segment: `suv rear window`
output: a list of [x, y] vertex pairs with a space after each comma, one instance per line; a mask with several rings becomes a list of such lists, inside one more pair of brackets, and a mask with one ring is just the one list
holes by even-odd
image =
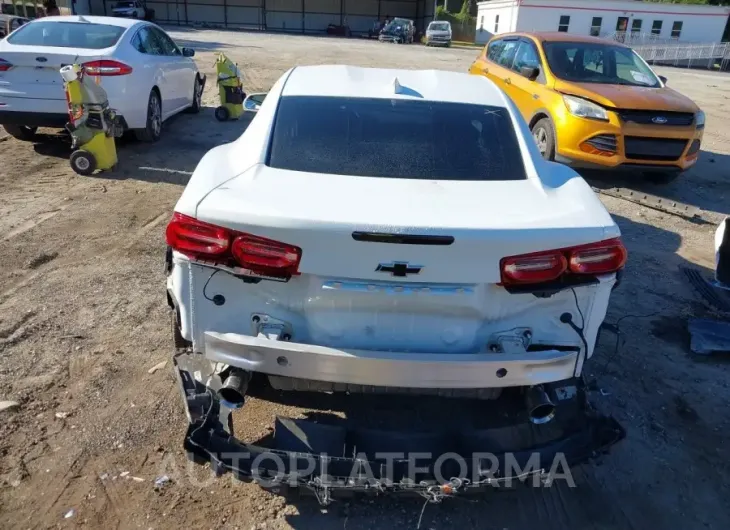
[[104, 49], [115, 45], [124, 32], [126, 28], [112, 25], [73, 22], [43, 21], [39, 20], [24, 25], [9, 37], [6, 39], [10, 44], [18, 45], [78, 48], [85, 49]]
[[512, 121], [506, 108], [467, 104], [411, 100], [298, 96], [281, 97], [275, 120], [267, 166], [286, 170], [343, 175], [432, 180], [479, 181], [522, 180], [526, 178], [523, 160]]

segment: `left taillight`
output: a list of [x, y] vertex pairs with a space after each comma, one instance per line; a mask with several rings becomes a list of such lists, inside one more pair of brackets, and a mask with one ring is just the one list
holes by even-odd
[[555, 281], [567, 276], [580, 276], [606, 274], [616, 272], [625, 266], [627, 255], [627, 251], [619, 238], [563, 249], [507, 257], [502, 259], [500, 264], [502, 285], [514, 285], [537, 284]]
[[4, 72], [10, 70], [13, 66], [11, 63], [1, 58], [0, 59], [0, 72]]
[[229, 251], [231, 234], [227, 229], [203, 222], [176, 212], [166, 229], [166, 241], [174, 249], [194, 259], [209, 260], [214, 260], [227, 257]]
[[238, 263], [244, 268], [263, 275], [276, 277], [297, 275], [299, 263], [301, 259], [301, 249], [291, 245], [247, 234], [242, 234], [233, 241], [232, 253]]
[[556, 280], [566, 271], [567, 265], [567, 260], [560, 252], [554, 251], [510, 257], [503, 259], [501, 264], [502, 272], [502, 283], [513, 284], [540, 283]]
[[131, 74], [133, 70], [131, 67], [121, 62], [114, 60], [97, 60], [84, 63], [83, 66], [85, 73], [91, 76], [119, 76]]
[[166, 239], [169, 246], [175, 250], [195, 260], [235, 267], [239, 267], [250, 274], [274, 278], [285, 279], [299, 274], [298, 267], [303, 253], [299, 247], [257, 236], [232, 230], [198, 220], [180, 213], [175, 213], [166, 230]]

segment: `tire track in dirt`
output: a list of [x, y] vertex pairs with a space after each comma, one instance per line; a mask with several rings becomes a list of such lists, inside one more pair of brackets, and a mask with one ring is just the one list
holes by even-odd
[[33, 219], [28, 220], [11, 230], [7, 233], [3, 240], [7, 241], [22, 234], [57, 215], [66, 208], [62, 207], [57, 209], [42, 213], [38, 215]]
[[79, 259], [70, 259], [58, 258], [46, 267], [41, 267], [28, 274], [21, 277], [17, 277], [12, 287], [4, 292], [0, 292], [0, 307], [9, 299], [16, 295], [20, 290], [26, 287], [41, 275], [53, 269], [76, 267], [100, 258], [108, 258], [113, 257], [117, 252], [129, 250], [143, 238], [152, 230], [164, 222], [170, 216], [169, 211], [165, 210], [144, 222], [142, 226], [130, 237], [126, 238], [124, 243], [115, 246], [99, 254]]

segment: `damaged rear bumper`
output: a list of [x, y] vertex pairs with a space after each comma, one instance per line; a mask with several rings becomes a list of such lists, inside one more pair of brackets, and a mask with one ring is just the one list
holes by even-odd
[[[526, 413], [503, 396], [488, 409], [482, 408], [472, 421], [458, 422], [448, 427], [437, 424], [432, 428], [417, 431], [405, 428], [388, 429], [364, 427], [353, 419], [331, 422], [277, 418], [274, 437], [247, 444], [234, 438], [231, 408], [217, 397], [221, 382], [216, 374], [201, 382], [198, 362], [207, 361], [202, 355], [187, 352], [175, 355], [175, 367], [190, 422], [184, 444], [190, 458], [200, 463], [209, 463], [218, 474], [230, 472], [242, 480], [253, 480], [265, 487], [299, 487], [312, 490], [325, 505], [340, 491], [377, 493], [396, 492], [414, 492], [436, 501], [443, 496], [477, 491], [531, 478], [535, 486], [567, 475], [570, 467], [602, 454], [626, 436], [623, 428], [612, 418], [598, 414], [588, 403], [581, 379], [571, 379], [551, 385], [552, 395], [557, 396], [555, 420], [542, 425], [531, 424]], [[459, 401], [455, 411], [467, 407], [466, 400]], [[425, 401], [414, 401], [415, 406], [429, 406]], [[496, 420], [483, 420], [490, 413]]]

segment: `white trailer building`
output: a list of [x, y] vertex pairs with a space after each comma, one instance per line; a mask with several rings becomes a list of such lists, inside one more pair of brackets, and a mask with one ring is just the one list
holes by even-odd
[[682, 42], [702, 42], [713, 43], [721, 41], [730, 13], [730, 7], [684, 4], [643, 2], [639, 0], [486, 0], [478, 3], [476, 38], [477, 43], [485, 43], [492, 35], [517, 31], [556, 31], [579, 35], [609, 36], [617, 34], [626, 36], [634, 43], [638, 37], [660, 40], [676, 40]]

